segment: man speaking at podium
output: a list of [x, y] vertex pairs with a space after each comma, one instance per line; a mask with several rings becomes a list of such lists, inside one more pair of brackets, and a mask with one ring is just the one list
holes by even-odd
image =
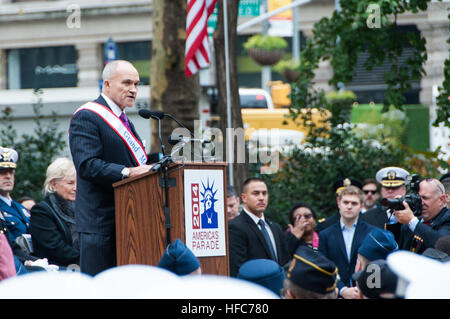
[[133, 124], [129, 122], [124, 111], [126, 107], [132, 107], [137, 95], [139, 80], [139, 74], [133, 65], [127, 61], [117, 60], [107, 64], [102, 72], [103, 86], [101, 94], [94, 102], [88, 102], [77, 109], [72, 118], [69, 130], [69, 139], [70, 149], [77, 173], [77, 194], [75, 204], [76, 226], [80, 236], [80, 266], [82, 272], [93, 276], [102, 271], [116, 265], [115, 219], [114, 194], [112, 184], [125, 178], [143, 174], [151, 168], [147, 163], [147, 156], [141, 140], [135, 129]]

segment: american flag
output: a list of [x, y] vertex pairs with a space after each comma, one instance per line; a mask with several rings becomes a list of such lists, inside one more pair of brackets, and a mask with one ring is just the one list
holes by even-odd
[[211, 53], [208, 40], [207, 27], [207, 21], [214, 9], [217, 0], [188, 0], [187, 16], [186, 23], [187, 36], [186, 37], [185, 60], [185, 75], [188, 77], [196, 73], [200, 68], [204, 68], [209, 65]]

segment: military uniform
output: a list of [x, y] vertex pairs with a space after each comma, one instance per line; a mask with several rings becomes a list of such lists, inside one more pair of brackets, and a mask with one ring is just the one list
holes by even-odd
[[[0, 196], [0, 213], [5, 224], [9, 231], [12, 242], [20, 235], [29, 233], [30, 215], [28, 211], [25, 207], [11, 199], [8, 193], [8, 198], [4, 196]], [[13, 149], [0, 147], [0, 170], [15, 169], [17, 164], [18, 156], [17, 152]]]
[[4, 218], [7, 227], [12, 237], [11, 239], [15, 242], [15, 239], [23, 234], [29, 233], [30, 219], [30, 214], [27, 209], [20, 204], [14, 201], [11, 202], [11, 206], [4, 202], [5, 201], [0, 200], [0, 211]]
[[[1, 196], [0, 203], [0, 232], [5, 235], [13, 251], [14, 257], [23, 263], [27, 260], [33, 261], [39, 259], [33, 256], [32, 256], [22, 249], [15, 241], [17, 237], [23, 234], [28, 233], [30, 220], [30, 215], [27, 209], [20, 204], [5, 196]], [[11, 169], [15, 169], [17, 165], [18, 155], [16, 151], [8, 148], [0, 147], [0, 170]], [[8, 204], [10, 200], [11, 205]]]
[[[384, 229], [392, 232], [397, 243], [399, 243], [400, 237], [401, 224], [396, 219], [394, 215], [394, 211], [382, 206], [366, 211], [361, 217], [364, 221], [376, 227]], [[408, 177], [410, 176], [409, 172], [401, 168], [395, 167], [386, 167], [379, 170], [376, 175], [377, 181], [385, 188], [395, 188], [406, 185]]]

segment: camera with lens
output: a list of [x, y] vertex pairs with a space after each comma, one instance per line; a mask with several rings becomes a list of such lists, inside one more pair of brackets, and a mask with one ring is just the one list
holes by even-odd
[[405, 209], [403, 202], [404, 200], [408, 204], [411, 209], [416, 217], [418, 217], [421, 215], [422, 207], [422, 202], [421, 198], [418, 193], [419, 191], [419, 185], [422, 179], [417, 175], [412, 175], [410, 178], [410, 192], [403, 197], [393, 199], [383, 198], [381, 202], [382, 206], [389, 208], [393, 210], [401, 210]]

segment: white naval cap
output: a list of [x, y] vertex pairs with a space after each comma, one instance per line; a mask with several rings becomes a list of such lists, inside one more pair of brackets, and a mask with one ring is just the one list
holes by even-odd
[[409, 172], [404, 169], [397, 167], [385, 167], [377, 172], [376, 176], [376, 180], [384, 187], [398, 187], [409, 183], [408, 177], [410, 176]]
[[0, 145], [0, 169], [12, 168], [16, 168], [16, 164], [18, 160], [18, 153], [14, 149], [2, 147]]

